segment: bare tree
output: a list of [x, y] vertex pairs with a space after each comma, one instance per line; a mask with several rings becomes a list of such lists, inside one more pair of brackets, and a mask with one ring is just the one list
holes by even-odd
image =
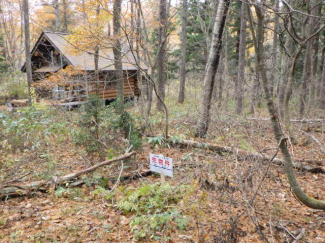
[[323, 64], [322, 71], [321, 84], [320, 101], [320, 108], [325, 110], [325, 55], [323, 55]]
[[[96, 95], [100, 94], [99, 93], [99, 60], [99, 44], [96, 40], [96, 42], [94, 50], [94, 63], [95, 71], [96, 89]], [[95, 23], [96, 28], [98, 28], [98, 19], [100, 12], [100, 4], [98, 3], [96, 7], [96, 15], [97, 21]], [[114, 55], [115, 57], [115, 52]]]
[[325, 201], [318, 200], [310, 197], [304, 193], [299, 184], [295, 176], [292, 159], [289, 151], [287, 142], [288, 138], [283, 134], [278, 117], [278, 112], [274, 103], [272, 96], [270, 92], [268, 80], [266, 70], [265, 60], [264, 43], [264, 12], [263, 8], [259, 6], [260, 2], [256, 1], [255, 4], [255, 8], [257, 19], [257, 42], [255, 46], [259, 71], [261, 75], [262, 84], [264, 91], [269, 113], [271, 119], [274, 135], [279, 145], [279, 147], [284, 157], [284, 170], [287, 175], [290, 185], [294, 194], [302, 203], [311, 208], [325, 210]]
[[62, 0], [63, 10], [63, 32], [67, 33], [68, 31], [68, 19], [67, 14], [68, 8], [68, 4], [67, 0]]
[[[158, 74], [158, 93], [162, 100], [164, 100], [165, 96], [165, 92], [166, 72], [166, 47], [167, 41], [166, 43], [167, 34], [166, 36], [167, 18], [167, 0], [160, 0], [159, 3], [159, 37], [158, 35], [159, 41], [159, 46], [157, 58]], [[163, 104], [159, 101], [161, 100], [157, 99], [157, 110], [162, 111], [163, 111]]]
[[[319, 93], [317, 92], [318, 84], [319, 86], [318, 79], [318, 71], [322, 72], [320, 71], [318, 60], [319, 62], [318, 54], [319, 56], [319, 46], [320, 34], [318, 34], [314, 37], [313, 44], [313, 48], [312, 46], [313, 51], [312, 56], [312, 75], [311, 79], [310, 96], [310, 100], [312, 105], [316, 105], [315, 101], [317, 100], [317, 96]], [[316, 0], [314, 7], [312, 7], [311, 14], [317, 16], [321, 16], [321, 12], [322, 8], [321, 6], [321, 2], [317, 1]], [[320, 19], [316, 19], [312, 20], [315, 22], [314, 30], [317, 30], [320, 26]]]
[[24, 20], [25, 40], [25, 44], [26, 68], [27, 79], [28, 91], [28, 95], [29, 105], [33, 104], [32, 103], [31, 94], [32, 72], [31, 62], [30, 45], [30, 37], [29, 18], [29, 7], [28, 0], [24, 0], [23, 3]]
[[[312, 50], [313, 46], [314, 38], [309, 41], [308, 42], [306, 46], [306, 50], [304, 62], [304, 66], [302, 79], [302, 83], [300, 99], [300, 116], [305, 116], [306, 106], [308, 102], [307, 98], [309, 90], [311, 84], [312, 72]], [[307, 36], [311, 36], [314, 32], [315, 30], [316, 22], [315, 18], [311, 17], [308, 17], [307, 21], [308, 21], [307, 25], [308, 27], [306, 31], [307, 32]], [[309, 12], [313, 9], [315, 9], [315, 0], [311, 0], [311, 1], [307, 3]], [[314, 13], [314, 11], [311, 12]]]
[[[279, 21], [279, 16], [278, 14], [274, 14], [274, 30], [273, 35], [272, 52], [271, 69], [272, 71], [270, 77], [270, 91], [273, 96], [275, 92], [275, 90], [276, 86], [277, 88], [276, 79], [276, 69], [277, 63], [278, 45], [278, 39]], [[279, 11], [279, 0], [275, 0], [275, 11]]]
[[55, 17], [55, 31], [58, 31], [56, 32], [60, 31], [60, 13], [59, 4], [59, 0], [53, 0], [54, 11]]
[[121, 8], [122, 0], [114, 0], [113, 11], [113, 24], [114, 44], [113, 48], [114, 58], [114, 62], [116, 75], [117, 83], [117, 100], [118, 106], [117, 104], [118, 109], [122, 109], [124, 97], [124, 82], [123, 78], [122, 59], [122, 54], [121, 56], [122, 47], [120, 39], [121, 21]]
[[183, 103], [185, 98], [185, 91], [186, 73], [186, 56], [187, 38], [187, 34], [186, 30], [187, 26], [187, 15], [188, 9], [187, 4], [187, 0], [183, 0], [182, 13], [182, 23], [181, 42], [181, 56], [180, 75], [180, 86], [178, 99], [178, 103]]
[[210, 48], [208, 59], [205, 70], [204, 84], [203, 91], [203, 96], [201, 104], [199, 121], [198, 122], [195, 135], [198, 137], [205, 137], [207, 133], [209, 125], [210, 120], [210, 116], [211, 102], [214, 86], [215, 80], [215, 76], [218, 68], [220, 57], [222, 43], [223, 31], [225, 26], [230, 0], [220, 0], [217, 10]]
[[243, 88], [245, 80], [245, 68], [246, 60], [245, 56], [246, 46], [246, 24], [247, 14], [246, 5], [243, 1], [241, 4], [241, 13], [240, 32], [239, 53], [238, 66], [238, 70], [236, 86], [236, 111], [239, 115], [242, 112], [243, 108], [243, 104], [244, 90]]

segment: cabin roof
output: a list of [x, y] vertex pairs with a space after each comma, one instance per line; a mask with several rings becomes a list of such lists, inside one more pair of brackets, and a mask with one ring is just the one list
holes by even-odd
[[[90, 52], [80, 50], [70, 43], [68, 39], [69, 34], [53, 32], [43, 31], [38, 40], [35, 44], [31, 52], [32, 57], [33, 56], [43, 38], [46, 38], [53, 46], [66, 60], [69, 64], [81, 70], [90, 71], [95, 71], [94, 58], [94, 54]], [[98, 66], [98, 70], [109, 71], [115, 70], [113, 48], [102, 50], [99, 51]], [[132, 53], [128, 52], [129, 53], [122, 53], [122, 64], [123, 70], [136, 70], [138, 69]], [[55, 68], [57, 72], [57, 68], [49, 67], [43, 67], [39, 69], [38, 68], [37, 72], [48, 72], [46, 71], [52, 72]], [[25, 62], [21, 70], [25, 73]], [[141, 69], [148, 69], [145, 65], [141, 65]]]

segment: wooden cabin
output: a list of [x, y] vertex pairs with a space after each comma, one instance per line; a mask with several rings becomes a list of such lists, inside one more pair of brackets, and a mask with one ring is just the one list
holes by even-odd
[[[117, 98], [117, 81], [115, 71], [113, 49], [111, 48], [99, 51], [98, 64], [98, 72], [95, 71], [95, 56], [93, 53], [81, 50], [74, 46], [69, 40], [69, 34], [56, 33], [44, 31], [35, 44], [31, 52], [32, 74], [33, 84], [37, 98], [43, 98], [57, 101], [59, 103], [70, 104], [74, 104], [86, 102], [91, 95], [98, 95], [101, 99], [110, 100]], [[130, 53], [122, 53], [122, 62], [124, 78], [124, 97], [129, 98], [133, 98], [140, 95], [140, 80], [138, 80], [138, 68], [132, 54]], [[21, 70], [26, 73], [25, 63]], [[146, 66], [142, 65], [141, 68], [147, 70]]]

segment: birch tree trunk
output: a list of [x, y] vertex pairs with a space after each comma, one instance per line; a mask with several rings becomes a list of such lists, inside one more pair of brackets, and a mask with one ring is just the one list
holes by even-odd
[[241, 4], [241, 11], [240, 32], [239, 53], [238, 66], [238, 70], [236, 86], [237, 86], [236, 91], [236, 111], [238, 115], [242, 112], [243, 108], [244, 89], [243, 88], [245, 81], [245, 71], [246, 61], [245, 57], [246, 45], [246, 29], [247, 23], [246, 25], [247, 14], [246, 5], [243, 1]]
[[205, 70], [203, 94], [200, 111], [200, 115], [196, 130], [195, 136], [200, 137], [205, 137], [207, 133], [210, 121], [210, 117], [211, 101], [214, 87], [215, 79], [216, 72], [218, 68], [220, 57], [222, 42], [222, 38], [229, 6], [230, 0], [220, 0], [218, 5], [212, 37], [208, 59]]
[[[165, 61], [166, 57], [166, 36], [167, 14], [167, 0], [160, 0], [159, 3], [159, 37], [158, 35], [159, 41], [159, 47], [157, 60], [158, 70], [158, 94], [161, 98], [163, 101], [165, 97], [165, 93], [166, 71], [166, 65]], [[156, 106], [158, 111], [163, 111], [163, 105], [158, 98]]]
[[114, 45], [113, 49], [114, 59], [114, 63], [116, 75], [117, 85], [117, 106], [118, 112], [121, 112], [123, 108], [124, 98], [124, 82], [123, 78], [122, 59], [122, 48], [120, 40], [121, 9], [122, 0], [114, 0], [113, 9], [113, 25]]
[[268, 80], [266, 72], [265, 60], [264, 47], [264, 13], [261, 7], [255, 4], [255, 8], [257, 19], [257, 46], [254, 47], [257, 51], [257, 60], [261, 76], [262, 84], [264, 91], [269, 113], [271, 119], [274, 135], [279, 145], [279, 147], [284, 157], [284, 170], [287, 176], [292, 190], [294, 194], [298, 199], [302, 203], [311, 208], [325, 210], [325, 201], [318, 200], [310, 197], [302, 191], [294, 173], [292, 159], [288, 147], [287, 143], [287, 139], [283, 133], [278, 119], [278, 113], [272, 97], [270, 92]]
[[178, 103], [183, 103], [185, 98], [185, 91], [186, 73], [186, 55], [187, 39], [187, 35], [186, 31], [187, 25], [187, 15], [188, 9], [187, 4], [187, 0], [183, 0], [182, 13], [182, 24], [181, 43], [181, 57], [180, 76], [180, 86], [179, 90]]
[[25, 45], [26, 67], [27, 80], [28, 92], [28, 97], [29, 105], [32, 105], [31, 93], [32, 75], [31, 59], [30, 48], [30, 37], [29, 18], [29, 11], [28, 0], [24, 0], [23, 2], [24, 20], [25, 41]]

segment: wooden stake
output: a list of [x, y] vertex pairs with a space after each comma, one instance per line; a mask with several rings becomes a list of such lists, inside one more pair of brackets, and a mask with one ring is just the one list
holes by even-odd
[[160, 174], [161, 176], [161, 184], [164, 184], [165, 182], [165, 175], [164, 174]]

